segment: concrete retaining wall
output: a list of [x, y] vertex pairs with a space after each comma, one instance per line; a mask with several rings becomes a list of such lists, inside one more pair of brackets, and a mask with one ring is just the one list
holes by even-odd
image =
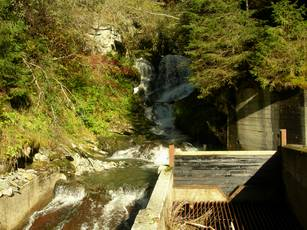
[[[258, 201], [266, 201], [276, 197], [276, 193], [280, 193], [280, 187], [275, 186], [278, 184], [280, 176], [280, 164], [279, 157], [276, 158], [276, 151], [200, 151], [192, 152], [177, 152], [174, 156], [174, 166], [173, 170], [163, 169], [160, 174], [149, 202], [146, 209], [140, 211], [132, 228], [134, 230], [164, 230], [167, 226], [167, 222], [173, 201], [182, 202], [227, 201], [236, 197], [237, 200], [254, 199]], [[226, 191], [234, 190], [237, 186], [239, 188], [233, 196], [229, 197]]]
[[283, 180], [287, 199], [290, 206], [293, 212], [296, 216], [304, 228], [307, 229], [307, 147], [292, 146], [288, 145], [287, 147], [281, 149], [282, 157], [282, 168]]
[[235, 114], [229, 119], [228, 130], [228, 148], [231, 149], [254, 150], [270, 150], [277, 149], [278, 143], [279, 129], [287, 129], [288, 133], [288, 143], [293, 144], [306, 144], [306, 136], [307, 138], [305, 127], [307, 114], [306, 112], [306, 91], [300, 90], [296, 90], [278, 93], [274, 93], [254, 87], [248, 86], [241, 86], [236, 95], [236, 110], [231, 113]]
[[34, 179], [26, 185], [20, 190], [20, 194], [15, 194], [11, 197], [4, 197], [0, 198], [0, 229], [20, 229], [25, 223], [32, 212], [41, 208], [47, 204], [51, 200], [53, 196], [53, 192], [55, 184], [59, 179], [63, 178], [63, 175], [58, 173], [53, 173], [49, 175], [42, 175]]

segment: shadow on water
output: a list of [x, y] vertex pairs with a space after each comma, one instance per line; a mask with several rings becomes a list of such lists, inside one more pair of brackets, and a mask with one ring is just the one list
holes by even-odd
[[140, 198], [141, 199], [136, 200], [135, 204], [129, 209], [130, 213], [129, 218], [121, 222], [116, 229], [117, 230], [129, 230], [131, 229], [136, 218], [140, 210], [146, 208], [147, 205], [150, 198], [150, 196], [153, 190], [153, 187], [150, 187], [145, 193], [144, 197]]

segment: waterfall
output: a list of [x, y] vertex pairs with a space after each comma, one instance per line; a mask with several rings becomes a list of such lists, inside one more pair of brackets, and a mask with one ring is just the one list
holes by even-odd
[[141, 74], [141, 84], [133, 90], [138, 93], [141, 89], [144, 93], [145, 100], [147, 104], [145, 112], [146, 117], [154, 122], [157, 125], [150, 130], [155, 134], [170, 139], [179, 139], [183, 137], [179, 131], [175, 127], [175, 118], [173, 115], [173, 103], [182, 99], [190, 95], [194, 89], [190, 83], [189, 85], [188, 78], [191, 73], [189, 66], [191, 62], [187, 58], [177, 55], [168, 55], [161, 59], [158, 70], [158, 73], [155, 72], [155, 68], [147, 61], [142, 58], [137, 60], [135, 66]]

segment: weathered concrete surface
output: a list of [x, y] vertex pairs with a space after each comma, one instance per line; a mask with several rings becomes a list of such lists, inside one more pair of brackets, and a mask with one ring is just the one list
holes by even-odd
[[172, 198], [173, 196], [173, 201], [181, 201], [196, 202], [223, 201], [227, 201], [227, 196], [218, 188], [207, 186], [184, 186], [180, 187], [174, 187], [173, 189], [173, 193]]
[[[175, 158], [174, 177], [174, 186], [180, 186], [203, 185], [220, 188], [227, 195], [233, 191], [236, 187], [247, 183], [255, 174], [275, 153], [275, 151], [205, 151], [203, 152], [176, 152]], [[261, 180], [266, 180], [263, 176]]]
[[55, 184], [59, 179], [63, 178], [64, 175], [59, 173], [54, 173], [48, 174], [41, 175], [34, 179], [30, 182], [20, 189], [20, 193], [15, 195], [11, 197], [4, 197], [0, 198], [0, 229], [18, 229], [22, 227], [25, 222], [32, 212], [41, 208], [45, 205], [51, 200], [53, 196], [53, 192]]
[[155, 186], [155, 188], [152, 194], [149, 202], [146, 209], [140, 211], [133, 225], [132, 230], [162, 230], [166, 229], [166, 221], [168, 217], [169, 207], [171, 206], [172, 198], [171, 196], [172, 192], [173, 181], [172, 176], [172, 171], [167, 168], [163, 168], [161, 172]]
[[306, 91], [302, 90], [295, 90], [277, 93], [273, 93], [266, 90], [260, 89], [254, 86], [241, 86], [236, 95], [236, 110], [232, 112], [234, 115], [229, 119], [228, 130], [228, 149], [259, 150], [269, 150], [276, 149], [278, 145], [279, 139], [278, 137], [280, 129], [288, 129], [288, 143], [295, 144], [306, 144], [306, 134], [305, 125], [307, 120], [306, 105]]
[[252, 150], [248, 150], [244, 151], [176, 151], [176, 156], [200, 156], [219, 155], [229, 155], [242, 156], [246, 155], [263, 156], [272, 156], [272, 155], [277, 152], [274, 150], [269, 150], [265, 151], [261, 150], [251, 151]]
[[305, 146], [304, 148], [296, 146], [292, 146], [288, 145], [287, 147], [281, 149], [282, 157], [283, 180], [284, 182], [285, 190], [288, 202], [293, 212], [296, 216], [304, 228], [307, 229], [307, 168], [307, 149]]

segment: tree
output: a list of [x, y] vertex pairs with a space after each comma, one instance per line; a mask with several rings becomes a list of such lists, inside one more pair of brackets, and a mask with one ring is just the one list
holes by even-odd
[[23, 85], [27, 79], [28, 72], [24, 65], [23, 66], [22, 58], [24, 54], [23, 49], [24, 51], [26, 40], [24, 34], [26, 30], [26, 25], [11, 11], [13, 6], [11, 1], [1, 1], [0, 10], [0, 75], [0, 88], [5, 91], [9, 91], [9, 89], [13, 87], [17, 87]]
[[298, 87], [307, 87], [307, 22], [304, 20], [305, 8], [299, 7], [295, 4], [291, 4], [289, 0], [283, 0], [272, 5], [272, 24], [275, 26], [267, 26], [264, 31], [257, 46], [256, 52], [251, 59], [251, 62], [253, 67], [251, 71], [257, 81], [259, 81], [263, 87], [268, 87], [272, 89], [278, 89]]
[[187, 3], [186, 8], [190, 11], [183, 16], [181, 28], [186, 30], [189, 34], [188, 39], [187, 54], [192, 58], [193, 62], [194, 75], [192, 80], [195, 85], [200, 88], [202, 96], [206, 96], [215, 91], [223, 87], [228, 87], [235, 84], [236, 80], [245, 75], [247, 67], [247, 59], [251, 53], [255, 43], [257, 32], [256, 22], [250, 16], [250, 12], [242, 10], [238, 1], [234, 0], [229, 0], [225, 1], [221, 0], [212, 1], [208, 0], [194, 0]]

